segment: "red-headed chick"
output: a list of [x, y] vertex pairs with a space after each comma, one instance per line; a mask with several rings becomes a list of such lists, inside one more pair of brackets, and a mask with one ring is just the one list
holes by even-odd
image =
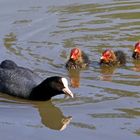
[[100, 59], [100, 64], [103, 65], [112, 65], [110, 66], [119, 65], [124, 65], [126, 62], [126, 57], [124, 53], [125, 52], [123, 52], [120, 50], [115, 51], [108, 49], [106, 50], [102, 53], [102, 55]]
[[135, 44], [132, 56], [134, 59], [140, 59], [140, 41]]
[[87, 55], [79, 48], [73, 48], [71, 51], [69, 59], [66, 64], [66, 67], [68, 70], [73, 69], [78, 69], [87, 68], [89, 64], [89, 60]]

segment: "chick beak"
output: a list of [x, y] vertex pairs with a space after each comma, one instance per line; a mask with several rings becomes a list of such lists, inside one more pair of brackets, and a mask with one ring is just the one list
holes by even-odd
[[107, 59], [103, 56], [101, 56], [100, 60], [104, 60]]
[[137, 48], [133, 51], [137, 53], [138, 52], [139, 52]]
[[64, 93], [72, 98], [74, 98], [74, 96], [70, 89], [67, 87], [63, 88], [62, 90]]
[[72, 54], [70, 58], [73, 60], [76, 60], [76, 56], [73, 54], [73, 56]]

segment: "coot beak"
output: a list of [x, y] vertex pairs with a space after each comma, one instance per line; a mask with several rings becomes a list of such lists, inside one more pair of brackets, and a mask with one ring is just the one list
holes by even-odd
[[67, 95], [73, 98], [74, 96], [70, 89], [67, 87], [66, 87], [61, 90]]

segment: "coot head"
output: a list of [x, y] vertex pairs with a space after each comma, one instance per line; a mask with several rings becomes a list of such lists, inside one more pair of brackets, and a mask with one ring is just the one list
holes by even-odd
[[52, 87], [52, 91], [53, 90], [59, 93], [59, 92], [63, 92], [62, 93], [67, 95], [73, 98], [73, 94], [70, 90], [68, 86], [68, 82], [66, 78], [57, 76], [52, 77], [48, 78], [47, 79], [45, 82], [47, 88], [47, 86], [48, 82], [51, 90]]
[[132, 57], [135, 59], [140, 59], [140, 41], [136, 43], [133, 51]]
[[66, 78], [61, 77], [57, 76], [52, 76], [54, 77], [50, 77], [45, 80], [40, 84], [34, 88], [33, 89], [30, 95], [30, 99], [41, 100], [45, 100], [49, 99], [54, 96], [61, 94], [64, 94], [69, 96], [73, 98], [73, 94], [69, 88], [68, 86], [68, 82]]

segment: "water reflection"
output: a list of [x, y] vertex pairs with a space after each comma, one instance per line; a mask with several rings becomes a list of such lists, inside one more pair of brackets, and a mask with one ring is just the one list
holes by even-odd
[[16, 55], [21, 55], [21, 49], [17, 47], [19, 46], [16, 46], [17, 41], [17, 37], [15, 33], [12, 32], [6, 35], [5, 36], [3, 39], [4, 45], [6, 49], [10, 52], [15, 54]]
[[131, 69], [137, 72], [139, 72], [140, 70], [140, 61], [138, 60], [133, 60], [134, 67]]
[[[26, 100], [22, 99], [17, 99], [19, 98], [12, 97], [8, 95], [2, 95], [4, 94], [0, 95], [0, 103], [3, 103], [3, 107], [5, 102], [7, 104], [4, 106], [8, 106], [9, 103], [11, 107], [12, 105], [13, 104], [17, 106], [17, 107], [26, 105], [32, 108], [33, 107], [35, 107], [39, 113], [41, 120], [41, 122], [44, 126], [54, 130], [58, 130], [61, 131], [65, 129], [69, 124], [72, 119], [72, 117], [70, 116], [65, 116], [61, 110], [53, 104], [51, 100], [45, 102], [33, 101]], [[29, 126], [35, 126], [35, 124], [31, 125], [27, 124], [24, 125]], [[11, 116], [13, 115], [12, 113]], [[11, 112], [10, 110], [9, 112]]]
[[43, 102], [36, 104], [36, 108], [38, 109], [41, 119], [42, 124], [43, 124], [47, 127], [51, 129], [58, 130], [62, 131], [63, 130], [65, 129], [72, 119], [72, 117], [71, 116], [67, 116], [67, 117], [63, 115], [63, 113], [58, 107], [54, 106], [54, 105], [51, 101], [50, 99], [49, 101], [45, 102]]
[[140, 129], [139, 129], [134, 132], [134, 133], [138, 135], [139, 137], [140, 135]]
[[116, 109], [124, 113], [133, 118], [138, 117], [136, 116], [140, 116], [140, 108], [131, 108], [133, 109], [129, 108], [119, 108], [121, 109]]
[[17, 38], [15, 34], [11, 32], [12, 33], [10, 33], [6, 35], [5, 34], [4, 42], [4, 46], [8, 49], [13, 45], [15, 45], [15, 43], [17, 40]]
[[138, 108], [131, 108], [133, 109], [125, 108], [121, 108], [117, 109], [114, 109], [120, 111], [116, 113], [111, 112], [113, 113], [108, 112], [110, 113], [99, 113], [89, 114], [94, 118], [129, 118], [130, 119], [135, 118], [140, 116], [140, 112]]
[[115, 73], [116, 67], [102, 66], [101, 67], [101, 74], [100, 79], [106, 81], [112, 81], [113, 74]]
[[77, 88], [80, 87], [80, 71], [78, 70], [69, 70], [68, 73], [70, 80], [71, 85], [73, 88]]

